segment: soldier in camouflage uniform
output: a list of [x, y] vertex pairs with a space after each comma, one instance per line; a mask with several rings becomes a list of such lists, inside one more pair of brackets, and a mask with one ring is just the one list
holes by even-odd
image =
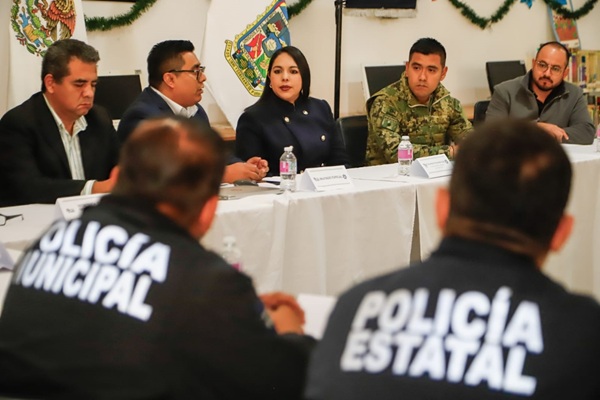
[[407, 68], [398, 81], [386, 87], [372, 96], [366, 103], [369, 125], [369, 132], [367, 144], [367, 164], [372, 165], [393, 163], [397, 162], [397, 148], [402, 135], [408, 135], [414, 147], [414, 158], [438, 154], [445, 154], [453, 160], [456, 145], [473, 127], [466, 117], [459, 101], [451, 96], [449, 92], [440, 82], [445, 77], [447, 70], [445, 63], [446, 53], [442, 45], [434, 39], [424, 38], [417, 41], [411, 48]]

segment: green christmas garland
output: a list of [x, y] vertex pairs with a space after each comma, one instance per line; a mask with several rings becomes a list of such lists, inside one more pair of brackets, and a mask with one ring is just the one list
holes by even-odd
[[130, 25], [154, 4], [158, 0], [137, 0], [132, 6], [128, 13], [109, 18], [101, 17], [85, 17], [85, 22], [87, 31], [107, 31], [117, 27], [120, 27]]
[[[494, 14], [489, 18], [483, 18], [478, 15], [466, 4], [459, 0], [449, 0], [452, 5], [459, 9], [462, 15], [466, 17], [469, 21], [483, 29], [484, 29], [503, 19], [516, 0], [506, 0]], [[543, 0], [548, 6], [558, 14], [566, 18], [574, 19], [578, 19], [588, 14], [594, 7], [599, 0], [589, 0], [577, 10], [573, 11], [568, 10], [554, 0]]]
[[576, 20], [586, 15], [593, 9], [596, 4], [598, 0], [587, 0], [585, 4], [575, 11], [571, 11], [565, 8], [554, 0], [543, 0], [548, 6], [558, 14], [566, 18], [572, 19]]
[[290, 19], [299, 14], [313, 1], [311, 0], [300, 0], [299, 2], [291, 6], [288, 6], [288, 13], [289, 19]]
[[[154, 4], [158, 0], [137, 0], [128, 12], [124, 14], [109, 18], [101, 17], [85, 17], [86, 27], [88, 31], [105, 31], [132, 24], [137, 19]], [[506, 0], [490, 18], [481, 17], [475, 13], [473, 9], [466, 4], [459, 0], [449, 0], [452, 5], [458, 9], [465, 18], [482, 29], [484, 29], [502, 20], [517, 0]], [[588, 14], [597, 4], [598, 0], [588, 0], [577, 10], [571, 11], [554, 0], [543, 0], [550, 8], [563, 17], [576, 20]], [[296, 4], [288, 7], [289, 20], [302, 12], [313, 0], [299, 0]]]
[[498, 21], [502, 20], [516, 0], [506, 0], [500, 7], [489, 19], [481, 17], [474, 12], [469, 6], [459, 0], [449, 0], [452, 5], [459, 9], [462, 15], [466, 17], [469, 21], [483, 29]]
[[[107, 31], [119, 27], [130, 25], [136, 20], [158, 0], [137, 0], [135, 3], [127, 13], [117, 16], [108, 18], [102, 17], [85, 17], [86, 27], [87, 31]], [[288, 7], [288, 11], [289, 19], [301, 13], [313, 0], [301, 0], [297, 3]]]

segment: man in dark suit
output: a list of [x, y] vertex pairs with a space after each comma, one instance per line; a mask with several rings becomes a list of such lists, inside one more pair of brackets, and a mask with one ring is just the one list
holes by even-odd
[[0, 121], [0, 206], [31, 203], [52, 203], [59, 197], [108, 192], [114, 184], [114, 179], [109, 176], [118, 159], [118, 141], [110, 119], [105, 110], [93, 105], [97, 73], [98, 52], [92, 47], [75, 39], [58, 40], [50, 46], [42, 62], [42, 90], [20, 105], [7, 112]]
[[[126, 111], [121, 120], [117, 131], [120, 141], [124, 143], [136, 126], [142, 121], [151, 117], [163, 115], [181, 115], [188, 118], [193, 118], [209, 125], [209, 120], [205, 111], [199, 103], [201, 99], [206, 79], [205, 70], [194, 53], [194, 45], [188, 40], [170, 40], [156, 44], [151, 50], [147, 58], [149, 85]], [[240, 158], [231, 157], [223, 178], [224, 182], [231, 182], [242, 179], [260, 180], [266, 175], [268, 168], [266, 161], [256, 157], [252, 157], [245, 163]]]

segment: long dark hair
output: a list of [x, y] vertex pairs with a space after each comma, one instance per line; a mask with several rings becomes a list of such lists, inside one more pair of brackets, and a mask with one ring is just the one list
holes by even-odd
[[276, 97], [276, 95], [271, 87], [270, 75], [274, 62], [281, 54], [286, 53], [291, 56], [298, 66], [302, 80], [302, 88], [298, 99], [304, 100], [309, 97], [311, 78], [310, 69], [307, 60], [301, 51], [297, 48], [293, 46], [287, 46], [276, 51], [272, 56], [269, 63], [265, 86], [262, 94], [258, 102], [264, 101], [268, 99]]

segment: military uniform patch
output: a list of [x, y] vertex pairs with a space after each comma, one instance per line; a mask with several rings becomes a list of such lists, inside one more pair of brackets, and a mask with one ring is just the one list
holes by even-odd
[[75, 30], [76, 18], [76, 11], [74, 0], [14, 0], [11, 10], [11, 25], [14, 32], [19, 43], [24, 46], [31, 53], [39, 56], [43, 56], [50, 45], [56, 40], [70, 38], [73, 34]]
[[290, 34], [288, 28], [288, 16], [286, 3], [282, 0], [274, 0], [267, 8], [264, 13], [260, 14], [257, 19], [232, 41], [225, 40], [225, 58], [245, 88], [252, 96], [259, 97], [262, 93], [266, 78], [269, 60], [272, 54], [277, 50], [290, 44]]

